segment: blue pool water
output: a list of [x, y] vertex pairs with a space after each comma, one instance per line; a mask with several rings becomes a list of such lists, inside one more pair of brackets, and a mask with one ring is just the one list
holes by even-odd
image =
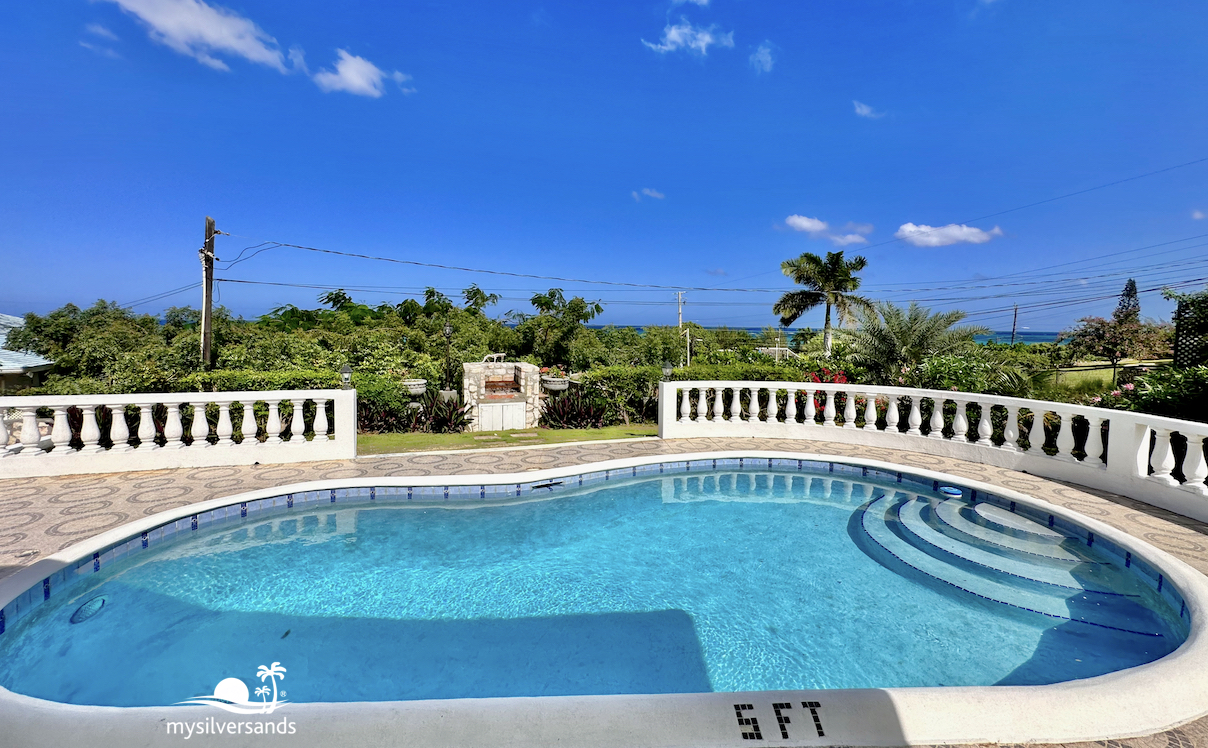
[[74, 704], [126, 706], [165, 705], [212, 692], [220, 680], [236, 676], [254, 690], [258, 666], [278, 662], [288, 671], [279, 686], [293, 702], [403, 700], [438, 698], [952, 685], [1041, 684], [1092, 676], [1156, 660], [1182, 643], [1180, 615], [1117, 558], [998, 506], [897, 484], [805, 473], [747, 470], [614, 481], [602, 487], [562, 489], [540, 500], [431, 506], [348, 504], [300, 508], [212, 527], [115, 563], [38, 607], [0, 635], [0, 685], [18, 693]]

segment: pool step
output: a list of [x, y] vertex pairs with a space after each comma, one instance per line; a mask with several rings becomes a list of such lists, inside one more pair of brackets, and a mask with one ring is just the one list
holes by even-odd
[[[978, 542], [967, 542], [955, 533], [945, 533], [947, 526], [936, 520], [928, 521], [928, 515], [932, 515], [939, 498], [929, 502], [921, 497], [898, 503], [898, 518], [904, 528], [917, 540], [916, 545], [929, 554], [952, 563], [964, 560], [972, 571], [987, 576], [1006, 575], [1035, 583], [1065, 589], [1111, 594], [1116, 594], [1111, 586], [1113, 579], [1105, 565], [1021, 554], [1006, 554], [989, 550], [985, 544]], [[1001, 540], [1005, 546], [1016, 539], [1008, 536]]]
[[[899, 494], [885, 495], [866, 504], [860, 518], [861, 528], [880, 553], [880, 561], [889, 568], [921, 574], [933, 582], [943, 583], [946, 589], [1053, 618], [1079, 622], [1147, 636], [1159, 636], [1160, 629], [1151, 612], [1124, 595], [1109, 595], [1037, 582], [998, 568], [979, 565], [965, 555], [997, 563], [1001, 561], [953, 545], [952, 540], [931, 529], [922, 528], [922, 512], [928, 502], [918, 496]], [[1043, 572], [1031, 567], [1032, 574], [1056, 574], [1060, 569], [1054, 568]], [[934, 540], [962, 553], [955, 554], [929, 541]], [[953, 502], [938, 500], [937, 509]], [[914, 534], [916, 530], [928, 534], [923, 537]], [[968, 505], [963, 499], [954, 502]], [[1010, 567], [1015, 571], [1025, 567]]]
[[958, 499], [939, 502], [933, 505], [934, 516], [944, 527], [944, 532], [965, 539], [969, 542], [986, 544], [989, 551], [995, 548], [1011, 554], [1021, 556], [1027, 555], [1078, 563], [1089, 560], [1089, 555], [1083, 551], [1079, 544], [1070, 542], [1067, 536], [1062, 535], [1046, 537], [1017, 530], [1011, 530], [987, 521], [981, 515], [970, 509], [966, 501]]
[[974, 513], [983, 520], [982, 524], [996, 526], [1025, 533], [1029, 536], [1034, 536], [1059, 543], [1067, 537], [1058, 531], [1019, 515], [998, 505], [987, 502], [980, 502], [973, 507]]

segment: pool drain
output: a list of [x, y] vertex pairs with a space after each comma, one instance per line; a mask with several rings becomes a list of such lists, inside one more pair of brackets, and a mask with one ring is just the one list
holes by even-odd
[[70, 623], [75, 624], [83, 622], [99, 613], [106, 603], [106, 596], [99, 596], [91, 599], [82, 604], [73, 614], [70, 619]]

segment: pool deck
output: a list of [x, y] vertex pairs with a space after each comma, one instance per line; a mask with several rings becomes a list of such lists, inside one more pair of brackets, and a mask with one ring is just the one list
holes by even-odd
[[[653, 455], [732, 450], [758, 450], [806, 452], [838, 456], [858, 456], [943, 472], [1020, 491], [1092, 517], [1150, 543], [1208, 575], [1208, 525], [1118, 495], [970, 462], [910, 452], [801, 440], [767, 439], [691, 439], [661, 440], [653, 438], [602, 442], [583, 442], [542, 447], [430, 452], [364, 457], [354, 460], [239, 467], [188, 468], [135, 473], [0, 480], [0, 579], [37, 560], [104, 531], [165, 510], [248, 491], [307, 481], [354, 478], [512, 473]], [[1076, 744], [1109, 748], [1208, 748], [1208, 720], [1208, 716], [1169, 731], [1144, 737]]]

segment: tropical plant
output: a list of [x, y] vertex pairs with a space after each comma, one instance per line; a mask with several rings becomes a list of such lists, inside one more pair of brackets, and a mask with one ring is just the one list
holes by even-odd
[[854, 274], [866, 268], [867, 261], [862, 255], [846, 261], [842, 251], [828, 252], [825, 260], [817, 255], [807, 252], [796, 258], [784, 261], [781, 266], [783, 274], [808, 290], [786, 292], [773, 306], [773, 312], [781, 316], [781, 325], [788, 327], [806, 312], [825, 304], [824, 338], [823, 347], [824, 355], [831, 355], [832, 336], [831, 309], [835, 308], [840, 325], [847, 324], [858, 311], [870, 311], [873, 305], [871, 301], [854, 293], [860, 287], [861, 279]]
[[986, 328], [975, 326], [954, 326], [967, 316], [963, 311], [956, 310], [933, 313], [913, 302], [906, 308], [887, 302], [880, 302], [870, 309], [862, 309], [857, 313], [859, 324], [855, 330], [845, 331], [845, 337], [852, 350], [852, 359], [869, 371], [874, 381], [880, 384], [906, 384], [911, 370], [929, 357], [974, 351], [974, 336], [988, 332]]
[[1086, 317], [1081, 319], [1075, 328], [1062, 333], [1062, 338], [1069, 341], [1070, 350], [1080, 355], [1105, 359], [1112, 364], [1112, 382], [1116, 381], [1119, 362], [1126, 358], [1162, 357], [1169, 354], [1170, 342], [1169, 325], [1146, 322], [1130, 317], [1106, 319], [1099, 317]]
[[606, 405], [602, 402], [602, 398], [583, 392], [581, 387], [575, 387], [557, 395], [547, 398], [541, 417], [541, 425], [555, 429], [572, 429], [599, 428], [603, 426], [607, 411]]

